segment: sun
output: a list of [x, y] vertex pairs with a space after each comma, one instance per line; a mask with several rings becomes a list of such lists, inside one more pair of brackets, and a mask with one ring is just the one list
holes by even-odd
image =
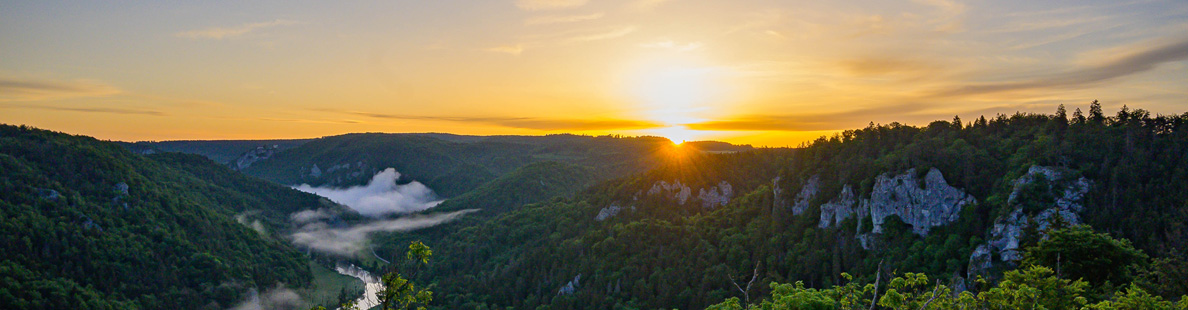
[[688, 61], [661, 59], [656, 59], [636, 67], [628, 79], [628, 90], [642, 117], [664, 125], [664, 127], [642, 131], [647, 134], [665, 137], [678, 144], [704, 138], [705, 132], [690, 129], [685, 125], [707, 121], [716, 113], [723, 109], [729, 89], [723, 68]]

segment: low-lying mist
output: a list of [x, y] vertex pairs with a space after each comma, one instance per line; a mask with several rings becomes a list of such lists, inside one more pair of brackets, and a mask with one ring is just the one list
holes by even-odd
[[336, 212], [328, 210], [309, 210], [291, 214], [290, 218], [293, 224], [300, 228], [289, 237], [294, 244], [315, 251], [345, 256], [358, 255], [367, 245], [372, 233], [409, 231], [435, 226], [458, 218], [464, 215], [479, 210], [473, 209], [444, 213], [405, 215], [394, 219], [386, 217], [393, 214], [404, 214], [424, 211], [434, 207], [442, 202], [431, 189], [416, 180], [406, 184], [396, 184], [401, 174], [392, 168], [388, 168], [378, 173], [365, 185], [345, 188], [315, 187], [305, 184], [294, 187], [295, 189], [325, 197], [337, 203], [344, 205], [361, 214], [372, 219], [351, 225], [344, 225], [336, 221]]
[[301, 226], [299, 231], [291, 235], [293, 243], [316, 251], [346, 256], [350, 256], [360, 252], [366, 245], [370, 234], [378, 232], [384, 232], [407, 231], [435, 226], [458, 218], [465, 214], [478, 211], [477, 208], [447, 213], [409, 215], [391, 220], [376, 220], [352, 226], [342, 227], [335, 227], [322, 221], [300, 222], [302, 218], [307, 219], [307, 214], [297, 213], [292, 216], [295, 223]]
[[410, 213], [425, 210], [433, 207], [442, 202], [432, 190], [420, 182], [414, 181], [407, 184], [396, 184], [401, 175], [393, 168], [388, 168], [376, 174], [366, 185], [344, 188], [322, 187], [314, 187], [307, 184], [302, 184], [294, 187], [295, 189], [325, 197], [337, 203], [347, 206], [365, 216], [376, 217], [396, 213]]

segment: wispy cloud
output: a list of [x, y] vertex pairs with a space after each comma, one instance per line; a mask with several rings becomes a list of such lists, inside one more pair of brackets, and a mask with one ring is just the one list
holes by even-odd
[[514, 45], [505, 45], [487, 48], [483, 49], [484, 51], [509, 54], [519, 56], [526, 48], [521, 44], [516, 44]]
[[922, 73], [938, 74], [939, 65], [927, 62], [904, 58], [885, 56], [875, 56], [857, 58], [840, 61], [838, 64], [844, 72], [856, 76], [872, 76], [893, 74], [916, 73], [924, 72]]
[[248, 23], [236, 26], [228, 27], [214, 27], [203, 29], [180, 32], [173, 34], [177, 37], [192, 39], [214, 39], [218, 40], [233, 37], [239, 36], [261, 29], [279, 26], [284, 26], [296, 24], [296, 21], [281, 19], [265, 22]]
[[72, 112], [95, 113], [134, 115], [159, 116], [164, 116], [168, 114], [154, 110], [133, 109], [121, 108], [99, 107], [70, 107], [46, 105], [18, 104], [0, 104], [0, 108], [38, 109], [40, 110], [61, 111]]
[[516, 6], [522, 9], [531, 11], [561, 9], [584, 6], [587, 2], [587, 0], [516, 0]]
[[543, 130], [575, 130], [579, 131], [590, 130], [633, 129], [643, 129], [664, 127], [662, 124], [644, 121], [611, 119], [549, 119], [526, 117], [476, 117], [454, 116], [422, 116], [359, 112], [352, 111], [346, 113], [377, 118], [413, 120], [447, 121], [454, 122], [482, 123], [513, 128]]
[[9, 101], [34, 101], [62, 99], [84, 97], [100, 97], [113, 95], [121, 93], [121, 90], [109, 85], [95, 81], [83, 80], [65, 81], [53, 80], [24, 79], [8, 77], [0, 77], [0, 102]]
[[529, 18], [524, 21], [524, 25], [532, 26], [533, 25], [540, 25], [577, 22], [584, 21], [595, 20], [604, 17], [604, 13], [598, 12], [600, 13], [596, 13], [581, 15], [556, 15], [538, 16]]
[[[346, 227], [336, 227], [321, 221], [317, 221], [303, 225], [298, 231], [290, 236], [293, 243], [316, 251], [346, 256], [355, 255], [365, 248], [372, 234], [383, 232], [393, 232], [408, 231], [430, 227], [449, 222], [469, 213], [479, 211], [477, 208], [447, 213], [416, 214], [389, 220], [377, 220], [358, 225]], [[301, 214], [302, 220], [306, 220], [307, 214]], [[298, 219], [295, 215], [294, 222], [299, 223]]]
[[[834, 130], [852, 128], [873, 120], [890, 115], [895, 115], [899, 121], [907, 121], [906, 116], [924, 111], [929, 105], [915, 103], [889, 104], [881, 106], [832, 112], [779, 115], [751, 115], [722, 120], [716, 120], [684, 125], [689, 129], [696, 130], [721, 131], [811, 131]], [[912, 118], [924, 120], [936, 119], [937, 115], [921, 115]]]
[[940, 91], [935, 95], [943, 97], [1008, 92], [1015, 91], [1054, 88], [1073, 88], [1084, 87], [1095, 83], [1148, 71], [1163, 63], [1188, 59], [1188, 37], [1129, 53], [1105, 63], [1077, 68], [1060, 73], [1033, 79], [1018, 81], [995, 82], [964, 85]]
[[950, 33], [964, 31], [964, 15], [966, 11], [966, 6], [962, 3], [950, 0], [914, 0], [914, 2], [925, 5], [935, 7], [938, 11], [938, 15], [929, 21], [934, 27], [935, 31]]
[[634, 26], [625, 26], [608, 31], [572, 37], [565, 40], [566, 43], [573, 43], [594, 41], [612, 39], [625, 36], [635, 31], [638, 28]]

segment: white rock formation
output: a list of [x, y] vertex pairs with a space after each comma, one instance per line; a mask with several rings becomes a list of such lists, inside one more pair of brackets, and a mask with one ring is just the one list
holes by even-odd
[[[626, 208], [613, 204], [608, 206], [601, 209], [594, 219], [597, 221], [603, 221], [610, 218], [614, 217]], [[636, 210], [634, 206], [630, 207], [632, 211]]]
[[[1008, 199], [1008, 204], [1015, 208], [1012, 212], [996, 219], [987, 244], [980, 246], [971, 257], [971, 261], [984, 259], [974, 257], [978, 255], [987, 256], [992, 252], [999, 254], [1000, 260], [1007, 262], [1016, 262], [1022, 259], [1019, 247], [1019, 243], [1024, 229], [1032, 219], [1038, 226], [1037, 232], [1046, 230], [1053, 217], [1059, 216], [1070, 225], [1075, 225], [1080, 223], [1079, 213], [1083, 210], [1082, 200], [1092, 184], [1083, 177], [1073, 180], [1069, 179], [1056, 169], [1051, 167], [1032, 166], [1026, 174], [1015, 181], [1013, 189]], [[1025, 214], [1021, 202], [1017, 201], [1020, 193], [1026, 185], [1038, 180], [1041, 175], [1046, 179], [1050, 181], [1048, 190], [1053, 192], [1056, 199], [1052, 205], [1032, 216]], [[974, 266], [971, 262], [971, 273]]]
[[[865, 217], [868, 212], [866, 208], [859, 208], [857, 200], [851, 186], [846, 185], [842, 190], [838, 197], [821, 206], [819, 228], [825, 228], [839, 224], [844, 220], [859, 212], [859, 218]], [[864, 199], [862, 207], [867, 207], [867, 201]]]
[[677, 201], [680, 205], [684, 205], [691, 196], [691, 190], [688, 186], [684, 185], [678, 180], [677, 180], [672, 183], [668, 183], [667, 181], [660, 181], [655, 183], [649, 190], [647, 194], [650, 196], [661, 194], [669, 198]]
[[707, 188], [700, 188], [696, 196], [692, 196], [692, 189], [678, 180], [675, 180], [671, 183], [664, 181], [658, 181], [648, 190], [647, 195], [650, 196], [660, 195], [663, 197], [674, 200], [681, 205], [685, 205], [692, 198], [699, 200], [702, 207], [710, 209], [726, 205], [734, 194], [732, 185], [727, 182], [722, 181], [715, 185]]
[[728, 203], [730, 198], [733, 194], [732, 186], [728, 182], [722, 181], [715, 186], [711, 186], [708, 190], [704, 188], [700, 189], [697, 197], [701, 201], [701, 205], [703, 208], [710, 209], [726, 206]]
[[808, 179], [800, 191], [795, 197], [792, 206], [792, 211], [793, 215], [800, 215], [808, 209], [813, 198], [818, 194], [820, 179], [819, 175], [814, 175]]
[[913, 226], [913, 232], [925, 236], [932, 227], [943, 225], [957, 220], [963, 206], [977, 202], [974, 198], [963, 191], [948, 185], [940, 171], [932, 167], [925, 175], [922, 188], [915, 176], [915, 169], [910, 169], [902, 174], [890, 178], [885, 174], [878, 176], [872, 191], [869, 203], [873, 226], [873, 232], [880, 233], [882, 224], [887, 216], [898, 215], [904, 222]]

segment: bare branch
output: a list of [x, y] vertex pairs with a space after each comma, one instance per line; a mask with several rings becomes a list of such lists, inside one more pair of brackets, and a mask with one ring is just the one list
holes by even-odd
[[881, 259], [876, 270], [876, 281], [874, 285], [873, 296], [869, 310], [874, 310], [877, 303], [878, 297], [878, 289], [881, 278], [881, 265], [884, 263]]
[[927, 308], [930, 303], [934, 301], [937, 297], [939, 293], [940, 287], [941, 289], [940, 283], [938, 278], [931, 298], [923, 304], [920, 310], [923, 310]]
[[748, 305], [750, 305], [749, 298], [749, 291], [754, 283], [758, 279], [760, 264], [760, 262], [756, 262], [753, 272], [752, 278], [747, 282], [745, 289], [740, 286], [733, 278], [731, 275], [727, 275], [733, 285], [741, 292], [744, 294], [744, 302]]

